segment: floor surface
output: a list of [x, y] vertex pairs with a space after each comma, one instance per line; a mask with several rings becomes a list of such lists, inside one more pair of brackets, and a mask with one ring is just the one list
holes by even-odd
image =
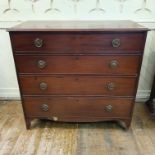
[[130, 129], [126, 131], [121, 128], [117, 123], [112, 122], [90, 123], [81, 124], [73, 123], [56, 123], [48, 121], [33, 120], [31, 130], [26, 130], [21, 106], [20, 101], [0, 101], [0, 155], [155, 155], [155, 120], [151, 120], [148, 114], [148, 111], [143, 103], [136, 103], [134, 114], [132, 122]]

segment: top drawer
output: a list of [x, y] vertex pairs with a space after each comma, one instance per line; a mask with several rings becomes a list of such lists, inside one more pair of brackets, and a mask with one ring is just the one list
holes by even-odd
[[145, 40], [145, 33], [143, 32], [127, 32], [121, 33], [117, 32], [113, 33], [93, 32], [12, 32], [10, 33], [11, 37], [11, 40], [14, 52], [39, 53], [96, 53], [115, 52], [134, 52], [143, 51]]

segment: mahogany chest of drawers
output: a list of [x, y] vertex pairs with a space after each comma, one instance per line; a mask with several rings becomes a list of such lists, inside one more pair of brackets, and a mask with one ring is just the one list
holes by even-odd
[[130, 21], [67, 21], [63, 22], [59, 21], [38, 21], [32, 22], [26, 22], [9, 29], [15, 63], [22, 101], [23, 108], [27, 129], [30, 129], [31, 120], [35, 118], [48, 119], [55, 121], [72, 122], [88, 122], [107, 121], [114, 120], [120, 122], [126, 129], [130, 126], [139, 77], [146, 37], [148, 29]]

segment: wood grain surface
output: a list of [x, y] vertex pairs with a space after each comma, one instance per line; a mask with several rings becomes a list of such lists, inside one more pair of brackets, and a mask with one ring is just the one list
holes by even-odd
[[[139, 67], [141, 60], [141, 55], [111, 55], [80, 55], [76, 54], [78, 55], [15, 55], [15, 59], [17, 68], [19, 74], [91, 74], [122, 75], [137, 75], [138, 73]], [[45, 63], [45, 67], [39, 68], [39, 64], [38, 66], [39, 61], [43, 61]], [[117, 67], [113, 67], [111, 66], [113, 62], [113, 61], [116, 62]], [[25, 62], [27, 63], [22, 63]]]
[[[142, 52], [144, 48], [145, 40], [145, 36], [146, 32], [124, 32], [120, 33], [120, 32], [107, 33], [99, 32], [101, 33], [89, 32], [75, 32], [71, 33], [65, 32], [11, 32], [10, 34], [12, 44], [13, 44], [13, 52], [24, 53], [76, 53], [92, 53], [121, 52], [126, 53], [128, 52], [133, 53], [139, 51], [137, 52]], [[111, 42], [115, 39], [119, 39], [120, 41], [120, 46], [118, 47], [113, 47]], [[41, 39], [43, 43], [41, 47], [36, 47], [34, 42], [37, 38]]]
[[46, 20], [40, 21], [36, 21], [36, 20], [34, 21], [30, 21], [24, 22], [14, 27], [9, 28], [8, 31], [100, 31], [98, 32], [102, 31], [106, 32], [107, 31], [120, 31], [120, 29], [123, 31], [146, 31], [149, 29], [135, 22], [127, 20], [112, 20], [96, 21], [98, 20], [90, 21], [83, 21], [44, 21]]
[[[134, 96], [135, 92], [136, 82], [137, 79], [134, 77], [118, 77], [112, 76], [114, 77], [95, 76], [65, 75], [39, 76], [30, 75], [26, 76], [22, 76], [20, 75], [19, 77], [21, 86], [23, 86], [21, 88], [23, 95], [84, 95], [105, 95], [103, 96], [109, 95], [114, 96], [112, 95], [123, 96]], [[43, 83], [47, 84], [47, 88], [43, 90], [39, 86]], [[111, 89], [108, 88], [111, 83], [113, 85], [113, 89], [109, 90]]]
[[[132, 112], [132, 108], [134, 100], [133, 98], [119, 98], [113, 97], [115, 98], [109, 97], [111, 98], [99, 97], [61, 97], [56, 96], [54, 97], [25, 97], [23, 98], [23, 102], [26, 113], [26, 117], [31, 118], [40, 118], [44, 117], [47, 118], [52, 119], [52, 115], [58, 117], [58, 121], [64, 121], [66, 120], [72, 122], [87, 122], [107, 120], [118, 118], [125, 118], [129, 119], [131, 116]], [[45, 104], [49, 107], [48, 108], [47, 110], [45, 110], [41, 107]], [[106, 110], [107, 106], [113, 107], [110, 111]]]
[[36, 120], [32, 121], [32, 130], [26, 130], [25, 125], [22, 109], [21, 105], [19, 101], [0, 101], [0, 155], [132, 155], [154, 155], [155, 149], [155, 122], [149, 118], [149, 115], [143, 103], [136, 103], [131, 126], [127, 131], [122, 130], [116, 123], [109, 122], [91, 123], [58, 123], [50, 121], [40, 121]]

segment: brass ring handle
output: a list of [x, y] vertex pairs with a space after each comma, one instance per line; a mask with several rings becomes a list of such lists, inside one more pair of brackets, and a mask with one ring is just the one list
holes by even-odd
[[112, 45], [114, 48], [118, 48], [121, 44], [121, 43], [120, 39], [116, 39], [118, 38], [112, 40]]
[[46, 61], [42, 60], [39, 60], [37, 63], [38, 68], [42, 69], [45, 68], [47, 64]]
[[114, 69], [118, 67], [119, 63], [117, 60], [112, 60], [111, 62], [110, 60], [109, 67], [112, 69]]
[[44, 111], [48, 111], [49, 110], [49, 106], [46, 104], [42, 104], [41, 106], [41, 110]]
[[108, 112], [112, 112], [113, 110], [113, 106], [112, 105], [108, 105], [105, 107], [105, 111]]
[[43, 82], [42, 82], [39, 84], [40, 90], [46, 90], [48, 86], [47, 83]]
[[107, 84], [107, 89], [111, 91], [115, 89], [116, 87], [115, 83], [111, 83], [113, 82]]
[[39, 48], [43, 46], [43, 40], [39, 38], [36, 38], [34, 41], [34, 43], [35, 47]]

